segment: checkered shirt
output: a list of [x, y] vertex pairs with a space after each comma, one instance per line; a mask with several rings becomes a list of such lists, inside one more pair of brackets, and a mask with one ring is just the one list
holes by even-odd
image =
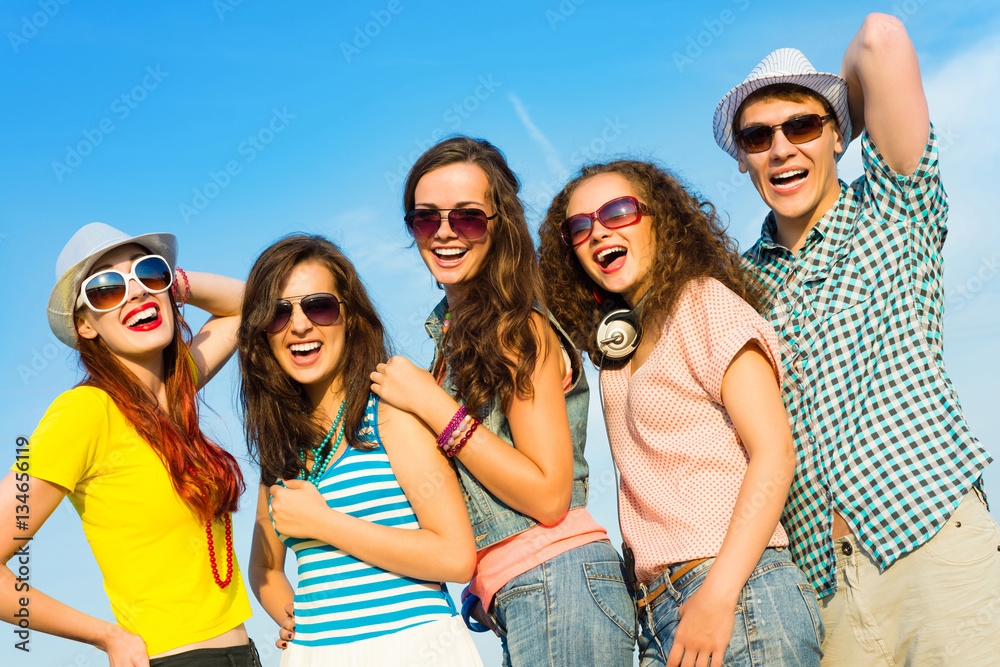
[[778, 332], [784, 369], [783, 395], [796, 443], [798, 464], [782, 521], [790, 537], [793, 557], [822, 596], [836, 591], [835, 558], [831, 533], [834, 508], [844, 517], [882, 570], [935, 535], [992, 459], [966, 426], [957, 395], [943, 364], [942, 247], [946, 236], [947, 198], [939, 179], [936, 137], [933, 128], [919, 166], [913, 175], [904, 177], [891, 170], [866, 132], [862, 141], [864, 175], [849, 185], [841, 181], [841, 198], [810, 231], [804, 246], [795, 254], [776, 243], [773, 211], [765, 221], [759, 241], [743, 256], [770, 294], [768, 318]]

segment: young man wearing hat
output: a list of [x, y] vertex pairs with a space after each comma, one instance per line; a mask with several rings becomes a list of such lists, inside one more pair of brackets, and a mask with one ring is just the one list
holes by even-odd
[[[1000, 647], [1000, 535], [982, 497], [980, 474], [992, 459], [967, 428], [956, 393], [943, 365], [941, 251], [946, 234], [947, 199], [939, 178], [936, 136], [930, 124], [915, 51], [901, 23], [891, 16], [871, 14], [845, 51], [840, 76], [817, 72], [797, 49], [781, 49], [769, 55], [716, 107], [715, 140], [739, 162], [770, 209], [759, 240], [745, 255], [748, 265], [761, 280], [771, 302], [768, 317], [779, 333], [785, 371], [783, 392], [800, 459], [783, 519], [796, 561], [818, 591], [826, 630], [825, 665], [994, 664]], [[863, 175], [849, 185], [838, 180], [836, 164], [850, 140], [862, 132]]]

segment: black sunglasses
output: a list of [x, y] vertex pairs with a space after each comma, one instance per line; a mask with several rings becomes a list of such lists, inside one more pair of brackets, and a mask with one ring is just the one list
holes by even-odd
[[336, 296], [328, 293], [316, 293], [305, 296], [277, 299], [276, 312], [264, 330], [269, 334], [275, 334], [281, 332], [288, 324], [292, 316], [294, 304], [298, 303], [304, 315], [314, 324], [324, 326], [335, 324], [340, 318], [342, 301], [338, 300]]
[[818, 113], [794, 117], [776, 125], [756, 125], [745, 128], [736, 133], [735, 138], [738, 145], [747, 153], [757, 153], [765, 151], [771, 148], [775, 130], [780, 128], [787, 140], [793, 144], [802, 144], [816, 139], [822, 134], [824, 122], [836, 117], [832, 114], [821, 116]]

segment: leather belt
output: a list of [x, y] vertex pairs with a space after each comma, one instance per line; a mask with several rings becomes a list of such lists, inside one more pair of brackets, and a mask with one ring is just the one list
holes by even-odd
[[[669, 576], [669, 583], [673, 584], [686, 574], [699, 565], [710, 559], [710, 557], [707, 557], [688, 561], [684, 563], [673, 573]], [[640, 610], [649, 604], [657, 597], [665, 591], [667, 587], [667, 582], [664, 582], [655, 589], [649, 592], [643, 597], [638, 599], [636, 603]]]

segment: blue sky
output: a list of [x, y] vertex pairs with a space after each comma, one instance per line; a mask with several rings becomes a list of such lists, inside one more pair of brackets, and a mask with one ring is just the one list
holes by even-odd
[[[1000, 79], [1000, 11], [993, 0], [844, 2], [835, 6], [744, 0], [679, 3], [582, 1], [433, 4], [405, 0], [347, 3], [305, 2], [284, 6], [247, 0], [147, 3], [11, 0], [0, 9], [0, 77], [7, 91], [0, 156], [0, 277], [11, 299], [0, 335], [0, 438], [10, 459], [17, 435], [29, 435], [52, 399], [79, 379], [75, 359], [49, 332], [44, 311], [59, 250], [80, 225], [100, 220], [134, 234], [168, 230], [179, 238], [181, 267], [245, 277], [253, 258], [277, 237], [293, 231], [323, 233], [342, 245], [370, 286], [400, 352], [426, 364], [432, 351], [421, 324], [440, 296], [402, 229], [401, 182], [414, 159], [434, 141], [455, 131], [487, 138], [501, 148], [520, 177], [533, 228], [568, 175], [586, 161], [623, 156], [660, 160], [717, 205], [731, 220], [730, 231], [745, 248], [756, 238], [765, 210], [751, 184], [712, 140], [711, 115], [719, 99], [774, 47], [801, 48], [819, 70], [837, 71], [844, 48], [870, 10], [902, 17], [920, 56], [932, 117], [940, 133], [942, 174], [953, 207], [946, 253], [946, 361], [975, 434], [996, 454], [1000, 423], [994, 404], [1000, 305], [1000, 233], [993, 221], [1000, 204], [995, 185], [1000, 169], [1000, 139], [994, 129]], [[64, 502], [33, 542], [32, 583], [90, 614], [112, 618], [75, 511]], [[97, 649], [34, 633], [27, 661], [0, 627], [0, 664], [106, 665]], [[205, 428], [237, 455], [246, 455], [234, 399], [234, 368], [228, 367], [206, 391]], [[615, 533], [614, 487], [597, 399], [591, 413], [592, 512]], [[254, 496], [248, 495], [234, 521], [238, 557], [247, 565]], [[263, 648], [271, 646], [274, 625], [256, 604], [249, 631]], [[840, 165], [841, 177], [850, 181], [861, 171], [856, 143]], [[486, 665], [499, 664], [498, 642], [489, 637], [479, 641]], [[986, 473], [987, 489], [1000, 499], [1000, 475], [995, 466]], [[277, 651], [266, 649], [265, 664], [277, 665]]]

